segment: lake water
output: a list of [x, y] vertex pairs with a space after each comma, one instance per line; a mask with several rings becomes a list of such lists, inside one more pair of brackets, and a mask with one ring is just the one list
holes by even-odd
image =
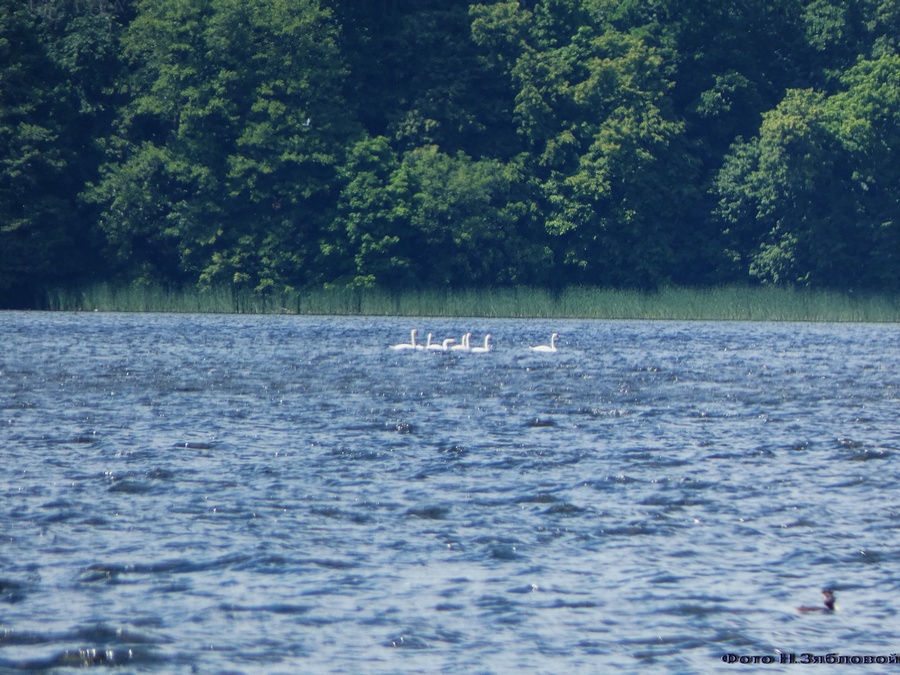
[[[887, 657], [899, 651], [897, 597], [900, 585], [900, 325], [555, 321], [31, 313], [0, 313], [0, 672], [20, 672], [116, 665], [128, 672], [279, 673], [533, 673], [777, 671], [781, 655]], [[411, 327], [443, 337], [492, 332], [496, 349], [488, 354], [397, 353], [387, 345], [408, 340]], [[801, 615], [796, 605], [820, 605], [822, 587], [836, 588], [837, 612]], [[562, 335], [558, 354], [533, 354], [527, 345], [547, 342], [552, 330]], [[725, 654], [776, 664], [724, 665]]]

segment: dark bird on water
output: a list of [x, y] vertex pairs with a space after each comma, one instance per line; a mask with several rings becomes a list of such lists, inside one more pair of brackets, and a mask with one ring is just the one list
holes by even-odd
[[824, 607], [820, 606], [811, 607], [809, 606], [802, 606], [797, 608], [797, 611], [806, 613], [813, 612], [821, 612], [830, 613], [835, 610], [835, 598], [834, 591], [829, 588], [821, 590], [824, 597]]

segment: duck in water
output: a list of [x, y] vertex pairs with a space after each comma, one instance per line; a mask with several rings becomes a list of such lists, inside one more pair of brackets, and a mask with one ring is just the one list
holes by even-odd
[[824, 597], [824, 607], [814, 606], [816, 607], [804, 606], [798, 607], [797, 611], [806, 613], [815, 612], [821, 612], [830, 613], [835, 611], [835, 598], [834, 591], [829, 588], [821, 590]]

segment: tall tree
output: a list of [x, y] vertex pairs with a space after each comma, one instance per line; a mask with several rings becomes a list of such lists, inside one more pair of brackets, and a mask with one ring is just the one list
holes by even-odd
[[417, 275], [422, 285], [459, 287], [501, 285], [546, 279], [547, 256], [540, 230], [531, 217], [529, 187], [517, 164], [488, 159], [475, 160], [462, 153], [451, 155], [439, 152], [436, 146], [417, 148], [405, 156], [403, 166], [417, 185], [411, 221], [419, 247], [416, 259]]
[[112, 158], [91, 197], [105, 207], [102, 223], [120, 259], [143, 276], [211, 284], [222, 283], [245, 285], [258, 290], [302, 284], [313, 272], [319, 236], [332, 198], [329, 191], [345, 141], [355, 131], [342, 96], [344, 71], [337, 48], [337, 27], [316, 0], [144, 0], [122, 43], [131, 65], [133, 101], [123, 112]]
[[[846, 177], [834, 161], [836, 147], [828, 132], [824, 96], [811, 90], [792, 90], [775, 110], [765, 115], [759, 136], [748, 143], [738, 144], [721, 172], [717, 185], [721, 200], [721, 214], [730, 227], [734, 259], [752, 276], [776, 283], [816, 283], [811, 276], [809, 246], [814, 243], [835, 245], [834, 233], [825, 232], [823, 216], [836, 206], [828, 193], [836, 181], [843, 181]], [[829, 258], [829, 263], [836, 262], [834, 252]]]
[[342, 45], [351, 73], [353, 98], [359, 102], [359, 117], [370, 135], [389, 137], [394, 148], [400, 152], [432, 144], [451, 154], [460, 151], [474, 157], [510, 157], [520, 150], [511, 119], [513, 93], [508, 81], [482, 57], [471, 36], [468, 0], [393, 0], [385, 2], [359, 2], [355, 0], [334, 0], [335, 11], [342, 24]]
[[852, 168], [847, 198], [853, 200], [852, 220], [846, 225], [859, 227], [863, 241], [861, 254], [857, 260], [852, 283], [873, 288], [900, 289], [900, 54], [887, 52], [874, 59], [861, 61], [845, 73], [841, 80], [844, 89], [829, 100], [833, 133], [848, 156], [848, 162]]
[[639, 34], [622, 32], [586, 12], [580, 2], [558, 0], [535, 3], [532, 11], [512, 2], [475, 6], [473, 30], [478, 42], [505, 55], [517, 90], [515, 116], [533, 159], [532, 169], [540, 181], [548, 231], [558, 237], [557, 244], [569, 269], [569, 280], [609, 285], [652, 286], [680, 277], [686, 267], [675, 252], [692, 233], [678, 230], [685, 219], [693, 168], [686, 153], [683, 123], [673, 111], [670, 97], [674, 60], [671, 51]]
[[717, 182], [721, 215], [730, 228], [735, 254], [751, 275], [770, 282], [841, 288], [900, 288], [900, 159], [900, 125], [900, 58], [888, 54], [874, 61], [862, 61], [840, 78], [845, 90], [829, 97], [811, 90], [791, 90], [775, 110], [765, 115], [759, 136], [736, 145], [725, 164]]
[[94, 174], [99, 154], [96, 140], [108, 122], [112, 100], [106, 90], [119, 74], [114, 44], [121, 14], [104, 0], [84, 4], [59, 0], [28, 3], [0, 0], [0, 304], [35, 303], [34, 297], [53, 285], [72, 283], [97, 264], [92, 215], [77, 198], [87, 180]]
[[487, 159], [475, 160], [461, 153], [451, 156], [432, 145], [415, 149], [399, 159], [383, 137], [358, 142], [343, 173], [346, 182], [339, 204], [339, 223], [346, 252], [354, 261], [352, 284], [365, 286], [408, 287], [463, 287], [547, 281], [549, 261], [546, 245], [531, 213], [528, 181], [516, 164]]
[[331, 281], [359, 287], [400, 287], [416, 285], [421, 281], [416, 277], [415, 259], [424, 253], [416, 250], [416, 242], [411, 220], [416, 185], [385, 137], [380, 136], [373, 138], [365, 137], [352, 147], [338, 176], [344, 184], [338, 203], [335, 225], [321, 249], [331, 260]]

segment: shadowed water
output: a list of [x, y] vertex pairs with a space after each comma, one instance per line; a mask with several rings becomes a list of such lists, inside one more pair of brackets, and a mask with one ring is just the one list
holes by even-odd
[[[897, 651], [897, 573], [900, 554], [900, 375], [897, 370], [899, 326], [875, 325], [407, 319], [6, 313], [0, 315], [0, 495], [0, 671], [63, 669], [124, 664], [132, 672], [502, 673], [513, 672], [709, 672], [725, 669], [722, 655], [828, 654], [887, 655]], [[397, 353], [387, 349], [417, 327], [438, 337], [493, 333], [495, 348], [490, 354]], [[824, 585], [837, 589], [837, 613], [801, 615], [794, 606], [819, 604]], [[527, 345], [548, 342], [551, 330], [562, 335], [558, 354], [532, 354]]]

